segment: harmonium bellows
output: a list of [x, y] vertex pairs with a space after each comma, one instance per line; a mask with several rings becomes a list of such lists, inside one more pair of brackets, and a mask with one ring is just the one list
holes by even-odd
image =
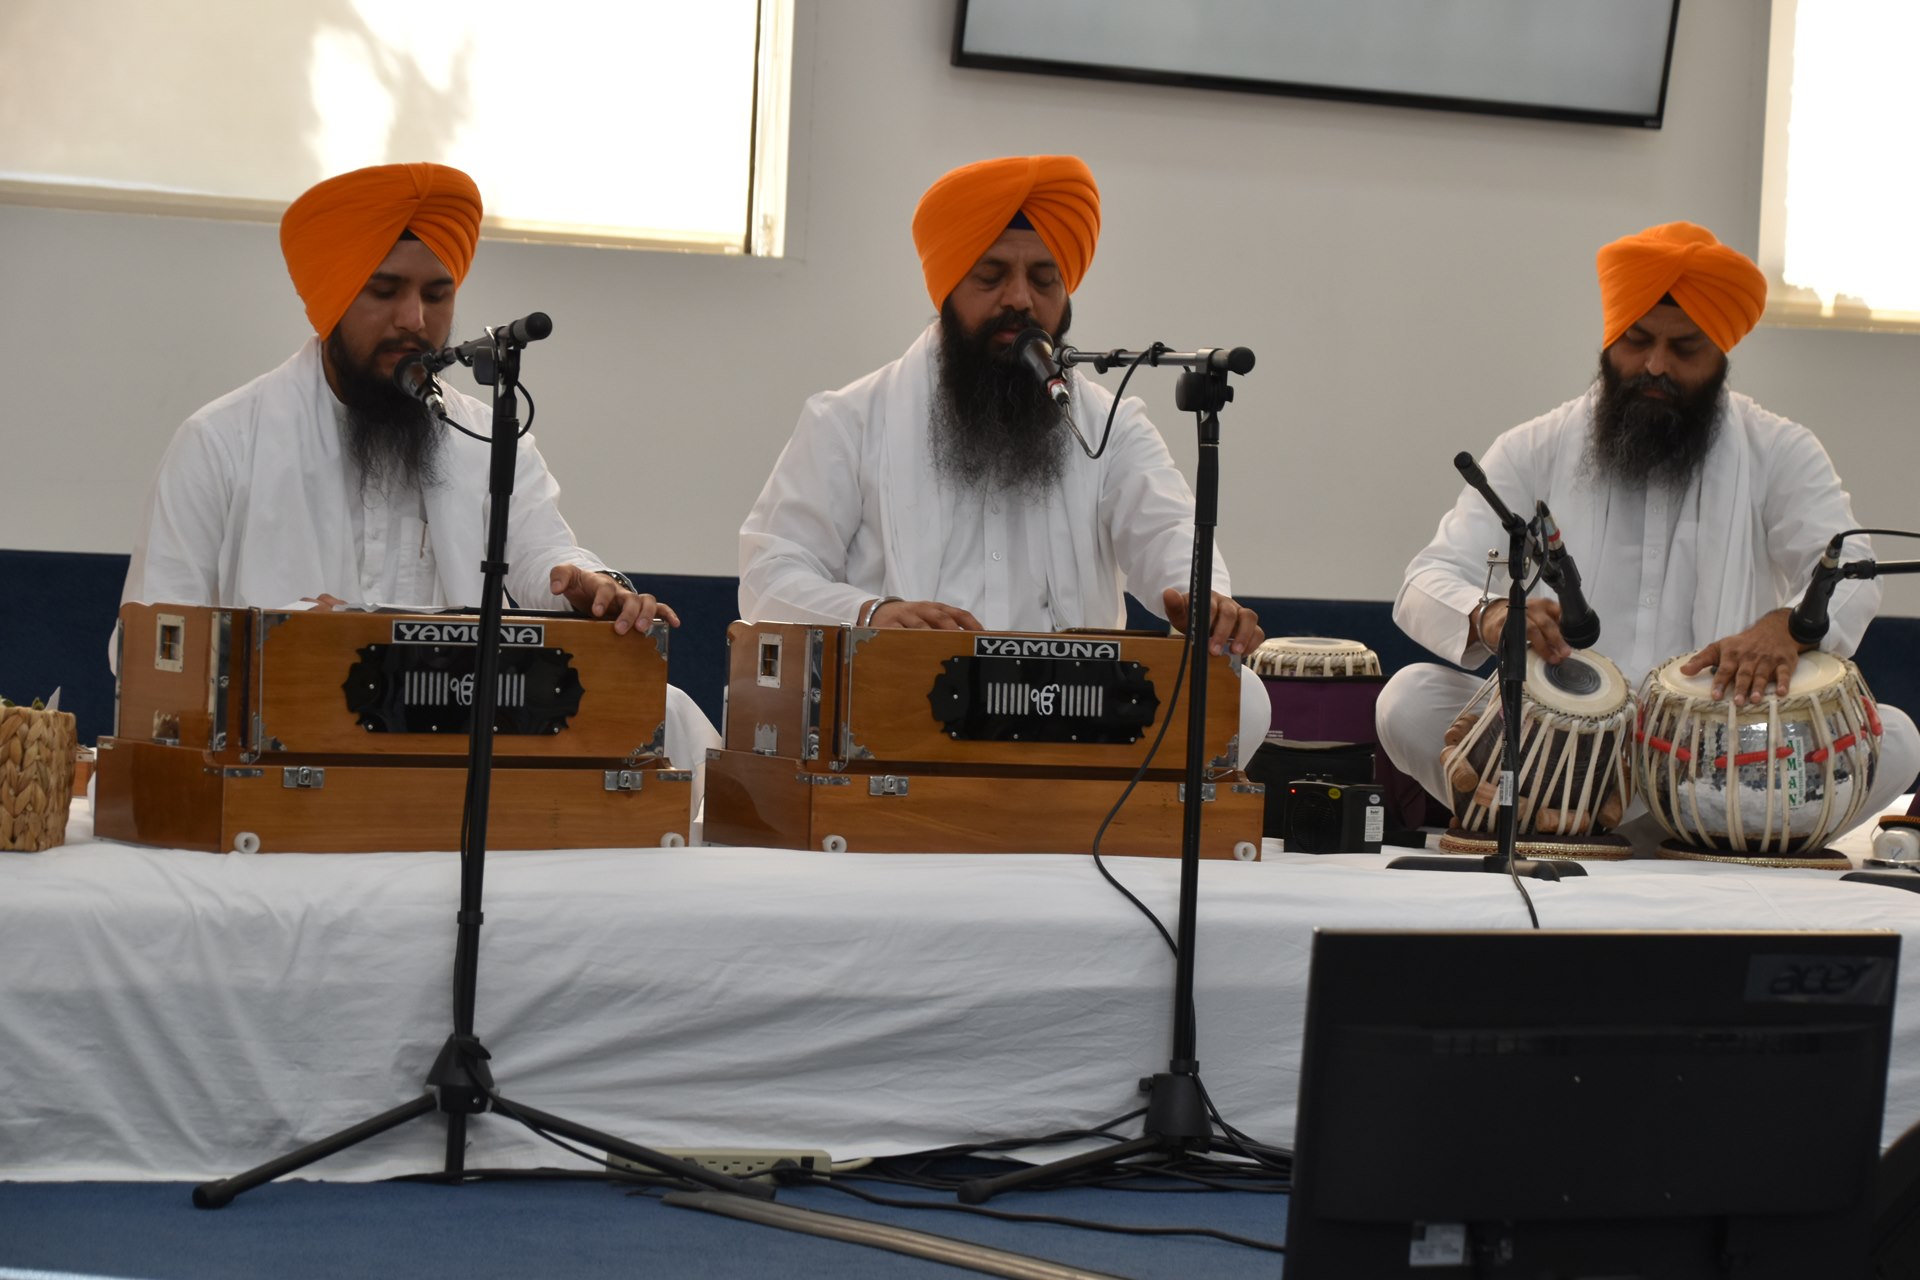
[[[723, 749], [709, 753], [704, 833], [717, 843], [875, 851], [1088, 852], [1099, 826], [1143, 763], [1148, 769], [1100, 841], [1103, 853], [1179, 854], [1188, 730], [1180, 638], [1137, 632], [978, 633], [737, 622], [729, 630], [729, 680]], [[1207, 856], [1257, 858], [1263, 805], [1261, 788], [1235, 769], [1239, 723], [1239, 658], [1210, 655], [1202, 754], [1208, 768], [1201, 843]]]
[[[319, 852], [458, 848], [480, 624], [472, 615], [270, 610], [132, 603], [121, 610], [115, 735], [100, 744], [95, 832], [108, 838], [220, 851], [236, 848]], [[496, 848], [619, 847], [685, 842], [692, 791], [690, 774], [667, 768], [663, 753], [668, 654], [664, 622], [646, 637], [616, 634], [610, 622], [543, 613], [502, 619], [488, 844]]]

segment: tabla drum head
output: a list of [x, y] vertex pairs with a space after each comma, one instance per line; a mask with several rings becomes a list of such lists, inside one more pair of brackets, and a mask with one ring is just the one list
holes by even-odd
[[1282, 677], [1314, 677], [1381, 674], [1378, 657], [1370, 648], [1356, 641], [1340, 638], [1307, 636], [1303, 637], [1275, 637], [1262, 642], [1248, 661], [1257, 674]]
[[1537, 652], [1528, 649], [1525, 691], [1528, 697], [1542, 706], [1567, 715], [1590, 717], [1611, 716], [1628, 700], [1629, 690], [1624, 676], [1609, 659], [1592, 650], [1576, 650], [1558, 664], [1549, 664]]
[[[1843, 683], [1849, 664], [1822, 651], [1811, 651], [1800, 655], [1789, 682], [1788, 696], [1815, 692]], [[1658, 669], [1656, 677], [1660, 685], [1671, 692], [1704, 701], [1712, 702], [1713, 671], [1710, 667], [1692, 675], [1681, 674], [1681, 668], [1694, 656], [1689, 654], [1672, 658]], [[1741, 714], [1765, 718], [1765, 699], [1758, 703], [1750, 702]]]

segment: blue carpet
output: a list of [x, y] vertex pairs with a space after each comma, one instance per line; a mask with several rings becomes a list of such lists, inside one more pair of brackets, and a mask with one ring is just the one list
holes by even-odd
[[[670, 1207], [626, 1187], [591, 1181], [495, 1181], [451, 1187], [407, 1183], [276, 1183], [251, 1191], [217, 1212], [194, 1209], [185, 1183], [0, 1183], [0, 1273], [33, 1271], [122, 1280], [217, 1280], [271, 1276], [281, 1280], [363, 1275], [416, 1277], [667, 1276], [701, 1280], [762, 1280], [771, 1273], [853, 1280], [930, 1280], [978, 1274], [940, 1263]], [[1280, 1276], [1280, 1254], [1194, 1237], [1130, 1237], [1055, 1225], [995, 1222], [964, 1213], [875, 1207], [827, 1188], [796, 1187], [779, 1192], [783, 1204], [899, 1225], [1122, 1276], [1246, 1280]], [[1174, 1192], [1076, 1189], [1008, 1194], [992, 1202], [994, 1208], [1140, 1225], [1199, 1225], [1279, 1243], [1285, 1236], [1285, 1198], [1249, 1192]], [[874, 1186], [875, 1191], [953, 1202], [952, 1198]]]

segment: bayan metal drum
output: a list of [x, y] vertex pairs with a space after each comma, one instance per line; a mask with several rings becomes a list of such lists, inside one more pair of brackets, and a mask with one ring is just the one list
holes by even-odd
[[1375, 652], [1356, 641], [1324, 637], [1276, 637], [1263, 642], [1249, 659], [1249, 665], [1258, 675], [1279, 678], [1318, 678], [1356, 676], [1380, 676], [1381, 670], [1379, 660]]
[[1861, 816], [1879, 761], [1881, 723], [1871, 694], [1853, 663], [1818, 651], [1801, 655], [1786, 693], [1738, 707], [1729, 699], [1713, 700], [1711, 673], [1680, 674], [1690, 655], [1675, 657], [1648, 674], [1640, 692], [1641, 717], [1634, 750], [1636, 778], [1651, 813], [1673, 838], [1660, 846], [1664, 857], [1845, 870], [1849, 861], [1822, 848], [1826, 840], [1854, 826]]
[[[1550, 664], [1529, 650], [1522, 711], [1520, 764], [1515, 779], [1516, 850], [1531, 857], [1621, 859], [1631, 856], [1628, 842], [1607, 832], [1621, 819], [1631, 789], [1627, 751], [1634, 703], [1624, 677], [1610, 660], [1595, 652], [1578, 649], [1562, 663]], [[1437, 846], [1445, 852], [1482, 854], [1496, 852], [1497, 783], [1502, 769], [1503, 721], [1496, 674], [1479, 689], [1447, 731], [1442, 761], [1453, 796], [1454, 824]]]

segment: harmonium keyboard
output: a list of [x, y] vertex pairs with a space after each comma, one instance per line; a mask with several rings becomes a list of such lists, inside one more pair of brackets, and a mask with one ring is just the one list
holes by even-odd
[[[1102, 854], [1180, 855], [1188, 726], [1179, 637], [1134, 632], [988, 633], [740, 622], [729, 628], [729, 675], [723, 749], [708, 752], [704, 836], [712, 843], [829, 850], [917, 852], [1090, 852], [1097, 832], [1143, 765], [1147, 768], [1100, 838]], [[1258, 858], [1264, 791], [1235, 768], [1239, 725], [1239, 658], [1209, 656], [1201, 853], [1216, 858]]]
[[[131, 603], [121, 608], [115, 734], [99, 743], [94, 830], [104, 838], [204, 850], [340, 852], [460, 848], [479, 623], [475, 615], [271, 610]], [[627, 847], [685, 844], [694, 790], [690, 773], [669, 768], [663, 754], [668, 652], [664, 621], [646, 635], [616, 634], [611, 622], [553, 614], [509, 614], [502, 622], [487, 844], [492, 849]]]

